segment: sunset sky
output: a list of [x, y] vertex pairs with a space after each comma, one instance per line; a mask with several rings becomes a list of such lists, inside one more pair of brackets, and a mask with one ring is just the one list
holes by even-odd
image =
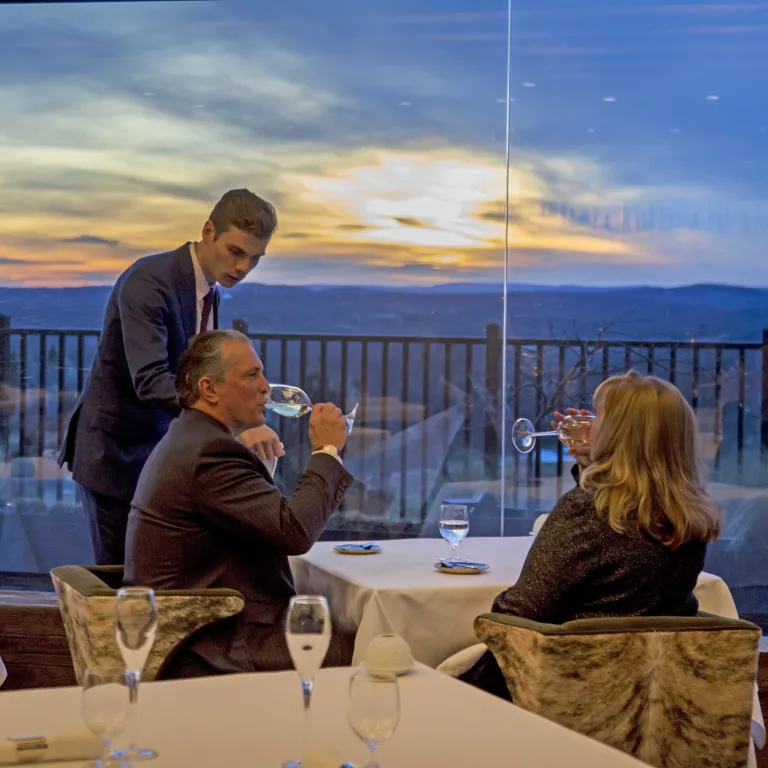
[[[503, 274], [505, 173], [506, 3], [487, 0], [386, 0], [274, 3], [225, 1], [0, 5], [0, 281], [6, 285], [69, 285], [109, 283], [137, 257], [196, 238], [214, 202], [225, 189], [245, 186], [276, 203], [281, 224], [268, 256], [251, 279], [275, 283], [435, 284], [456, 281], [500, 282]], [[625, 0], [514, 0], [511, 87], [509, 274], [511, 282], [612, 285], [711, 282], [768, 285], [768, 2], [660, 3]], [[561, 216], [549, 202], [573, 209]]]

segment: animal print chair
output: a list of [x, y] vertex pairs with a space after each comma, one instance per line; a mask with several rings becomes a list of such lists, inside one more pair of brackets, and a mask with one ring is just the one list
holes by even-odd
[[[51, 573], [78, 683], [82, 682], [83, 669], [113, 659], [121, 664], [121, 656], [115, 639], [114, 610], [117, 590], [122, 584], [123, 566], [82, 567], [78, 566], [61, 566], [53, 569]], [[234, 589], [206, 589], [202, 590], [155, 590], [158, 624], [155, 642], [142, 672], [142, 680], [152, 680], [161, 675], [162, 669], [175, 651], [196, 631], [214, 622], [240, 613], [244, 606], [243, 596]]]
[[740, 768], [747, 767], [754, 682], [757, 670], [760, 629], [751, 623], [701, 614], [688, 618], [663, 617], [580, 620], [558, 625], [542, 624], [511, 616], [490, 613], [479, 616], [475, 622], [475, 634], [492, 651], [504, 675], [514, 704], [632, 755], [656, 768]]

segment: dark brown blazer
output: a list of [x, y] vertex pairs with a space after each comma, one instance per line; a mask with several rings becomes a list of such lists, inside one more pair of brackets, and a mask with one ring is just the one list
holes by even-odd
[[241, 672], [290, 668], [291, 663], [283, 635], [283, 623], [289, 600], [295, 592], [288, 556], [306, 553], [319, 537], [353, 478], [332, 455], [316, 454], [311, 457], [293, 495], [283, 498], [262, 462], [229, 433], [222, 423], [196, 409], [184, 410], [157, 445], [144, 466], [132, 504], [126, 542], [125, 584], [167, 589], [233, 588], [245, 595], [244, 613], [199, 633], [183, 651], [192, 663], [212, 672]]

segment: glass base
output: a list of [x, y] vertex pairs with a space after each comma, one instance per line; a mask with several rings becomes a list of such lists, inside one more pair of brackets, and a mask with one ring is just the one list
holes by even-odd
[[[301, 768], [302, 763], [299, 759], [298, 761], [288, 761], [283, 764], [282, 768]], [[342, 768], [357, 768], [352, 763], [346, 762], [339, 767]]]
[[112, 757], [120, 760], [127, 761], [131, 763], [157, 759], [158, 754], [155, 750], [137, 747], [112, 752]]

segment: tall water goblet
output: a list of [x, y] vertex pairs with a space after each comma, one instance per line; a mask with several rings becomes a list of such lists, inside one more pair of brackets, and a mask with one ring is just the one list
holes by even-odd
[[372, 674], [361, 668], [350, 680], [349, 696], [347, 716], [350, 727], [361, 740], [366, 743], [370, 751], [370, 762], [366, 768], [380, 768], [376, 754], [379, 744], [392, 736], [397, 727], [400, 717], [399, 689], [397, 679], [394, 675]]
[[87, 668], [83, 671], [81, 705], [83, 719], [89, 730], [103, 741], [104, 751], [102, 758], [88, 764], [90, 768], [127, 768], [125, 763], [115, 760], [111, 750], [111, 741], [122, 733], [128, 721], [129, 703], [129, 690], [126, 670], [123, 666], [113, 665], [106, 665]]
[[[300, 677], [304, 709], [304, 743], [303, 752], [306, 753], [309, 744], [310, 726], [310, 707], [315, 675], [320, 668], [327, 653], [331, 638], [331, 623], [329, 607], [325, 597], [300, 595], [291, 598], [286, 623], [286, 641], [294, 666]], [[303, 763], [299, 760], [285, 762], [283, 768], [297, 768]]]
[[118, 590], [115, 608], [115, 622], [116, 640], [127, 669], [127, 678], [130, 695], [130, 716], [131, 742], [129, 748], [115, 753], [117, 757], [133, 762], [157, 758], [157, 751], [138, 746], [138, 697], [141, 674], [154, 642], [157, 629], [157, 611], [154, 592], [151, 588], [139, 587], [131, 587]]
[[[275, 384], [270, 387], [270, 391], [266, 405], [266, 409], [288, 418], [299, 418], [311, 412], [313, 405], [308, 395], [298, 387], [282, 384]], [[351, 434], [359, 406], [359, 402], [345, 417], [348, 429], [347, 434]]]
[[456, 557], [457, 547], [467, 535], [469, 530], [469, 509], [467, 505], [459, 504], [442, 504], [439, 525], [439, 530], [442, 537], [451, 545], [453, 554], [450, 558], [443, 558], [442, 561], [448, 563], [452, 562], [457, 563], [464, 560]]
[[566, 447], [581, 447], [589, 444], [591, 427], [595, 417], [591, 415], [569, 415], [560, 422], [556, 430], [536, 432], [533, 424], [530, 420], [523, 418], [516, 420], [512, 429], [512, 441], [515, 448], [521, 453], [526, 454], [531, 452], [535, 447], [537, 438], [542, 437], [556, 436]]

